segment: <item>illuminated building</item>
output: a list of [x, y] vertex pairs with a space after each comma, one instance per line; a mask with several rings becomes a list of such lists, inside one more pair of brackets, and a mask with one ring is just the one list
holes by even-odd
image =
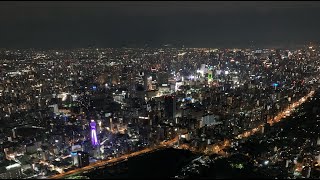
[[208, 78], [207, 76], [208, 80], [208, 83], [212, 82], [213, 78], [212, 71], [208, 71]]
[[96, 128], [96, 124], [94, 120], [91, 120], [90, 126], [91, 128], [91, 141], [93, 146], [95, 146], [99, 144], [97, 138]]
[[71, 152], [71, 156], [73, 161], [73, 165], [78, 166], [79, 162], [78, 161], [78, 157], [77, 152]]
[[81, 151], [76, 151], [78, 152], [72, 152], [71, 154], [73, 158], [73, 165], [77, 166], [78, 167], [84, 167], [89, 165], [89, 154], [85, 152]]
[[13, 138], [16, 138], [16, 133], [15, 129], [17, 128], [13, 128], [12, 130], [13, 136]]
[[164, 84], [168, 84], [168, 78], [169, 78], [167, 73], [165, 72], [159, 72], [157, 78], [157, 82], [160, 86]]
[[0, 176], [1, 179], [11, 179], [22, 178], [23, 175], [21, 171], [21, 165], [17, 163], [11, 165], [4, 167], [6, 168], [1, 169]]
[[200, 128], [206, 125], [209, 126], [219, 124], [222, 122], [216, 122], [217, 117], [214, 115], [205, 115], [207, 116], [203, 116], [200, 121]]

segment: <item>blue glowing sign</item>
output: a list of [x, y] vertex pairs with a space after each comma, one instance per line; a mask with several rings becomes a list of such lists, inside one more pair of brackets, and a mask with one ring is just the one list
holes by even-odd
[[274, 83], [273, 82], [272, 86], [276, 87], [280, 85], [278, 83]]
[[97, 89], [97, 86], [92, 86], [92, 89], [95, 90]]

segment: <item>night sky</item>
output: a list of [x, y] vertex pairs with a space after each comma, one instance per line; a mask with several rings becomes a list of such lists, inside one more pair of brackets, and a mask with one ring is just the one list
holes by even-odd
[[287, 1], [279, 2], [213, 2], [198, 2], [194, 1], [176, 2], [163, 2], [159, 1], [153, 2], [106, 2], [68, 2], [64, 1], [56, 2], [2, 2], [0, 4], [0, 47], [11, 48], [66, 48], [85, 47], [92, 45], [99, 47], [120, 47], [124, 45], [128, 47], [143, 47], [147, 44], [153, 48], [165, 44], [172, 44], [176, 46], [197, 47], [248, 47], [253, 44], [261, 47], [276, 46], [289, 46], [294, 44], [320, 40], [320, 2], [291, 2]]

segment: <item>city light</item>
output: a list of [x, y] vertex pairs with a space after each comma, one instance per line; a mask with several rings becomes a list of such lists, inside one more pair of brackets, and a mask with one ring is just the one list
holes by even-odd
[[[177, 13], [183, 16], [185, 8], [175, 3], [168, 5], [139, 4], [134, 8], [125, 3], [118, 7], [115, 2], [111, 7], [112, 12], [105, 9], [108, 5], [90, 4], [84, 5], [67, 4], [73, 19], [84, 28], [69, 28], [77, 23], [70, 23], [60, 17], [48, 18], [53, 13], [43, 13], [32, 18], [34, 22], [30, 23], [28, 13], [24, 13], [24, 22], [12, 15], [24, 11], [20, 8], [31, 8], [21, 4], [16, 6], [0, 6], [1, 13], [7, 21], [2, 23], [6, 27], [1, 40], [3, 46], [0, 50], [0, 114], [1, 126], [0, 179], [57, 179], [80, 178], [131, 177], [138, 168], [137, 174], [144, 178], [149, 173], [152, 178], [158, 175], [186, 179], [190, 177], [216, 178], [234, 176], [248, 177], [252, 175], [271, 178], [300, 179], [306, 178], [319, 179], [320, 111], [320, 60], [319, 41], [301, 43], [307, 34], [309, 40], [317, 30], [316, 16], [320, 9], [313, 3], [315, 10], [310, 19], [307, 10], [301, 10], [310, 3], [289, 10], [273, 4], [283, 15], [282, 20], [277, 29], [282, 32], [266, 35], [263, 29], [256, 29], [247, 20], [261, 23], [274, 21], [270, 15], [259, 19], [259, 13], [246, 13], [245, 17], [241, 13], [249, 9], [242, 6], [216, 4], [203, 6], [187, 6], [191, 13], [206, 12], [201, 21], [193, 22], [198, 16], [188, 18], [187, 28], [177, 27], [177, 23], [172, 23]], [[99, 16], [79, 20], [78, 6], [104, 9]], [[300, 35], [295, 28], [288, 28], [293, 21], [287, 17], [298, 12], [293, 19], [300, 16], [313, 21], [303, 23]], [[50, 28], [43, 28], [38, 36], [25, 36], [32, 24], [39, 24], [37, 18], [42, 19], [40, 24]], [[99, 37], [104, 33], [93, 33], [95, 22], [109, 22], [99, 24], [100, 29], [108, 29], [108, 38]], [[157, 22], [157, 28], [149, 22], [154, 12], [166, 20]], [[211, 14], [218, 11], [222, 16], [214, 28]], [[53, 33], [56, 24], [52, 18], [65, 25], [61, 30]], [[139, 12], [139, 7], [146, 7], [145, 16], [130, 16]], [[233, 29], [224, 25], [232, 18], [237, 22]], [[50, 8], [36, 3], [32, 10], [36, 15], [39, 7]], [[69, 39], [61, 35], [65, 32], [74, 32]], [[106, 11], [113, 19], [101, 19]], [[157, 37], [163, 29], [168, 30], [167, 35]], [[273, 14], [274, 8], [268, 11], [268, 4], [264, 4], [266, 12]], [[121, 16], [114, 14], [118, 8], [123, 8]], [[159, 11], [154, 8], [166, 7], [167, 11]], [[64, 12], [59, 5], [53, 11]], [[283, 41], [282, 35], [286, 35], [290, 42]], [[233, 9], [231, 14], [223, 11]], [[209, 32], [217, 35], [213, 39]], [[48, 35], [48, 39], [43, 39], [44, 34]], [[19, 28], [22, 23], [25, 27]]]

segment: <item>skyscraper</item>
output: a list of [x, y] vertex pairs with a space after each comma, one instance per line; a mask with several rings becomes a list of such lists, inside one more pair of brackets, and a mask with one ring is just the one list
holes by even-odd
[[174, 96], [166, 96], [165, 99], [165, 115], [166, 117], [172, 119], [170, 118], [174, 119], [176, 114], [176, 97]]
[[96, 124], [94, 120], [91, 120], [90, 126], [91, 128], [91, 141], [93, 146], [95, 146], [99, 144], [97, 138], [96, 128]]

